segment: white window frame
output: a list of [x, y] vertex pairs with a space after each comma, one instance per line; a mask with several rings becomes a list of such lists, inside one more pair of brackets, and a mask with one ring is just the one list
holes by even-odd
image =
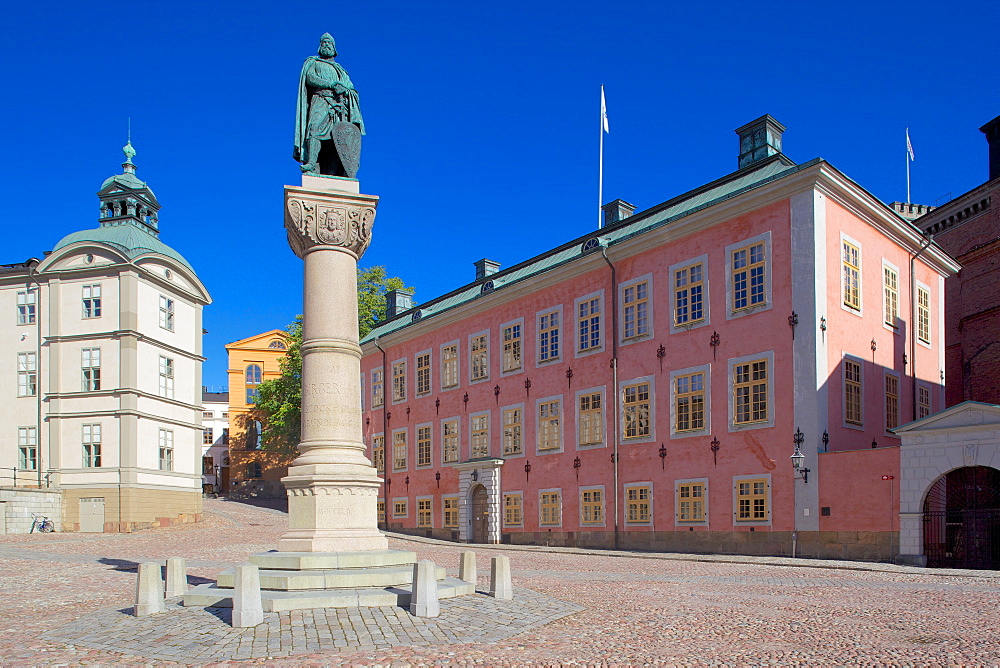
[[[391, 455], [392, 466], [391, 470], [394, 472], [404, 472], [409, 470], [410, 459], [409, 456], [409, 440], [406, 427], [391, 430], [391, 441], [386, 445], [391, 448]], [[403, 434], [404, 450], [404, 455], [405, 461], [403, 467], [397, 467], [396, 447], [397, 434]], [[390, 456], [388, 452], [386, 457]]]
[[[841, 415], [843, 428], [852, 429], [858, 431], [864, 431], [864, 427], [866, 419], [865, 400], [866, 385], [865, 380], [866, 369], [865, 368], [865, 360], [857, 356], [846, 353], [843, 353], [841, 363], [841, 398], [842, 408]], [[846, 362], [848, 360], [859, 365], [860, 369], [861, 397], [861, 419], [860, 424], [858, 424], [847, 421], [847, 391]]]
[[[726, 319], [730, 320], [773, 309], [772, 276], [774, 269], [771, 236], [771, 232], [767, 231], [749, 238], [727, 245], [725, 249], [726, 265]], [[733, 280], [732, 252], [742, 248], [755, 245], [764, 242], [764, 303], [746, 307], [736, 310]]]
[[[442, 344], [439, 348], [440, 372], [441, 391], [444, 392], [453, 390], [461, 387], [461, 348], [459, 340], [453, 340]], [[445, 356], [445, 350], [451, 346], [455, 346], [455, 353], [454, 362], [455, 368], [454, 379], [455, 381], [453, 385], [445, 385], [448, 375], [445, 371], [445, 364], [449, 361]]]
[[[563, 396], [562, 394], [536, 399], [534, 407], [535, 437], [535, 454], [539, 456], [562, 453], [565, 449], [564, 433], [565, 415]], [[559, 414], [557, 418], [556, 438], [558, 439], [558, 447], [542, 449], [541, 444], [542, 419], [540, 415], [541, 406], [544, 404], [550, 404], [554, 402], [558, 403]]]
[[[607, 406], [607, 397], [606, 386], [599, 386], [576, 391], [574, 395], [574, 418], [576, 429], [575, 433], [576, 435], [575, 442], [577, 450], [587, 450], [607, 447], [608, 443], [608, 424], [606, 408]], [[580, 398], [585, 395], [592, 395], [595, 394], [601, 394], [600, 420], [601, 418], [601, 439], [600, 443], [580, 444], [580, 436], [582, 432], [580, 420], [582, 416], [582, 412], [580, 409]]]
[[[621, 283], [618, 288], [619, 319], [617, 335], [621, 346], [629, 345], [652, 338], [655, 333], [654, 281], [652, 273], [647, 273]], [[625, 296], [626, 290], [644, 282], [647, 282], [647, 295], [646, 300], [647, 312], [646, 316], [647, 322], [647, 331], [641, 334], [637, 333], [630, 337], [626, 337], [626, 318], [627, 306], [625, 302]]]
[[[670, 439], [677, 439], [706, 436], [712, 434], [711, 385], [711, 363], [672, 371], [670, 373], [670, 403], [669, 407], [670, 427]], [[704, 373], [704, 425], [702, 429], [677, 431], [676, 396], [676, 378], [696, 373]]]
[[[916, 294], [917, 302], [914, 306], [915, 322], [911, 324], [915, 329], [915, 337], [917, 344], [927, 349], [931, 349], [933, 340], [932, 313], [931, 304], [933, 294], [929, 286], [917, 280], [916, 283]], [[925, 291], [928, 297], [927, 316], [927, 328], [928, 340], [921, 339], [919, 326], [920, 312], [919, 297], [921, 290]]]
[[16, 354], [17, 380], [17, 397], [30, 397], [37, 396], [40, 390], [39, 385], [38, 362], [36, 352], [21, 352]]
[[[621, 443], [637, 443], [652, 442], [656, 440], [656, 398], [655, 375], [650, 375], [626, 380], [620, 380], [616, 398], [618, 411], [619, 423], [617, 427], [620, 431]], [[626, 421], [625, 416], [625, 396], [624, 391], [627, 386], [636, 385], [642, 383], [649, 383], [649, 409], [650, 433], [644, 436], [626, 437], [625, 432]]]
[[[550, 307], [537, 311], [535, 315], [536, 335], [536, 343], [535, 347], [536, 361], [536, 368], [559, 362], [562, 360], [565, 347], [565, 322], [562, 303], [556, 306]], [[543, 316], [550, 316], [554, 313], [558, 316], [558, 324], [555, 329], [557, 336], [557, 354], [551, 355], [543, 360], [542, 357], [542, 333], [541, 320]], [[549, 327], [544, 331], [551, 332], [553, 328]], [[551, 351], [551, 340], [548, 347]]]
[[[501, 408], [500, 415], [502, 429], [501, 436], [501, 447], [502, 457], [506, 459], [521, 458], [526, 456], [525, 439], [526, 432], [525, 427], [526, 421], [526, 417], [523, 403], [518, 403], [505, 406]], [[507, 413], [512, 410], [516, 410], [520, 411], [520, 421], [519, 425], [520, 435], [520, 451], [515, 453], [508, 454], [506, 450], [507, 442], [507, 423], [506, 421]]]
[[[553, 528], [562, 526], [564, 517], [564, 497], [562, 488], [548, 488], [538, 490], [537, 496], [538, 504], [538, 526], [541, 528]], [[543, 522], [542, 517], [542, 512], [543, 508], [542, 499], [542, 494], [551, 494], [556, 492], [559, 498], [558, 509], [559, 516], [558, 521], [554, 523], [548, 522]], [[524, 514], [523, 499], [522, 500], [522, 519]]]
[[[385, 475], [385, 470], [386, 454], [384, 432], [379, 432], [371, 435], [371, 460], [372, 464], [376, 469], [378, 475]], [[382, 466], [379, 470], [376, 443], [381, 438], [382, 445], [381, 449], [382, 453]]]
[[173, 399], [176, 374], [176, 367], [174, 359], [163, 355], [159, 355], [159, 364], [158, 369], [159, 373], [158, 382], [158, 396], [169, 399]]
[[158, 470], [163, 471], [174, 471], [174, 431], [170, 429], [160, 428], [158, 439]]
[[[525, 334], [524, 317], [506, 322], [500, 325], [499, 332], [501, 377], [521, 373], [525, 370]], [[507, 369], [506, 365], [507, 353], [506, 355], [507, 342], [505, 336], [506, 330], [514, 327], [518, 327], [519, 335], [518, 344], [520, 349], [518, 366]]]
[[[433, 389], [433, 366], [434, 362], [431, 348], [415, 353], [414, 358], [414, 372], [415, 396], [420, 397], [430, 395]], [[421, 375], [420, 358], [426, 356], [429, 364], [426, 368], [426, 391], [420, 391], [421, 381]]]
[[[434, 435], [433, 422], [429, 422], [418, 423], [414, 428], [415, 434], [415, 452], [414, 469], [424, 469], [433, 467], [434, 463]], [[420, 429], [429, 429], [429, 438], [428, 445], [429, 451], [427, 464], [420, 464]]]
[[[689, 478], [687, 479], [678, 479], [674, 481], [674, 523], [676, 527], [693, 526], [709, 526], [709, 501], [710, 495], [708, 478]], [[703, 509], [703, 519], [699, 520], [681, 520], [680, 515], [680, 487], [683, 485], [692, 485], [700, 483], [703, 487], [703, 495], [702, 499]]]
[[[669, 266], [670, 298], [670, 333], [677, 333], [711, 325], [709, 265], [707, 253]], [[698, 264], [702, 265], [703, 276], [702, 280], [703, 290], [702, 298], [703, 308], [703, 318], [697, 321], [677, 324], [676, 319], [677, 302], [676, 271], [687, 269]]]
[[[371, 370], [371, 381], [372, 401], [371, 403], [372, 409], [380, 408], [384, 408], [385, 404], [385, 371], [384, 366], [377, 366]], [[376, 388], [381, 388], [381, 398], [376, 393]], [[380, 380], [376, 380], [376, 375], [380, 376]]]
[[[728, 359], [727, 372], [728, 413], [727, 418], [729, 432], [735, 432], [774, 427], [776, 407], [774, 400], [774, 386], [777, 375], [774, 364], [774, 351], [770, 350], [734, 358]], [[764, 358], [767, 362], [767, 399], [768, 415], [767, 420], [758, 422], [735, 424], [734, 367], [738, 365], [753, 362]]]
[[[484, 330], [475, 333], [468, 336], [469, 364], [469, 385], [476, 384], [490, 380], [490, 330]], [[474, 358], [478, 352], [484, 359], [484, 364], [482, 368], [484, 375], [477, 377], [474, 376], [475, 370], [475, 366]], [[485, 339], [485, 351], [474, 351], [474, 342], [481, 337]]]
[[[82, 468], [100, 468], [103, 466], [102, 439], [102, 423], [87, 423], [81, 425], [81, 456]], [[90, 438], [86, 438], [88, 427], [90, 430]], [[89, 456], [87, 446], [91, 446]]]
[[17, 291], [16, 295], [17, 317], [17, 325], [34, 325], [38, 316], [38, 292], [37, 288], [27, 288], [29, 289]]
[[[652, 527], [655, 515], [655, 489], [652, 481], [634, 481], [636, 482], [627, 483], [623, 486], [622, 501], [623, 525], [627, 527], [648, 526]], [[649, 488], [649, 515], [646, 521], [629, 521], [628, 516], [628, 490], [635, 488]]]
[[[606, 328], [604, 289], [581, 296], [574, 301], [573, 311], [574, 317], [574, 358], [585, 357], [605, 350]], [[585, 302], [589, 304], [595, 298], [598, 302], [598, 311], [597, 316], [599, 333], [598, 338], [598, 344], [581, 350], [581, 327], [580, 306]]]
[[27, 426], [23, 427], [18, 427], [18, 470], [37, 471], [38, 461], [38, 452], [37, 429], [35, 426]]
[[[407, 384], [408, 380], [407, 358], [404, 357], [391, 362], [390, 367], [392, 374], [391, 384], [392, 398], [392, 406], [407, 402], [408, 390]], [[402, 372], [402, 382], [401, 384], [402, 394], [401, 398], [397, 398], [396, 370], [401, 364]]]
[[[900, 334], [903, 328], [898, 325], [902, 322], [901, 311], [902, 313], [902, 307], [900, 285], [900, 271], [898, 267], [883, 257], [881, 266], [880, 283], [882, 291], [882, 309], [883, 313], [882, 324], [883, 328], [896, 334]], [[885, 283], [885, 278], [886, 268], [894, 273], [896, 282], [895, 290], [896, 312], [894, 320], [895, 324], [890, 324], [886, 322], [889, 316], [888, 310], [886, 306], [887, 287]]]
[[[101, 282], [94, 284], [86, 284], [81, 287], [81, 297], [82, 319], [96, 319], [102, 316], [102, 307]], [[88, 296], [88, 289], [90, 292]]]
[[[586, 530], [585, 528], [607, 527], [607, 496], [604, 485], [591, 485], [578, 487], [579, 523], [581, 530]], [[583, 497], [585, 492], [593, 492], [595, 491], [600, 492], [601, 496], [601, 522], [584, 522], [584, 504]]]
[[92, 348], [81, 348], [81, 391], [86, 392], [101, 391], [101, 347], [94, 347]]
[[[864, 271], [863, 273], [864, 262], [863, 258], [864, 254], [862, 244], [855, 239], [841, 232], [839, 239], [838, 250], [838, 301], [840, 309], [855, 316], [863, 317], [864, 313]], [[844, 266], [843, 251], [843, 245], [845, 242], [850, 244], [858, 250], [859, 290], [859, 308], [856, 310], [844, 303], [844, 281], [843, 270]]]
[[[732, 501], [732, 508], [733, 526], [769, 526], [772, 524], [773, 510], [773, 488], [770, 474], [761, 473], [759, 474], [753, 474], [733, 476]], [[767, 484], [766, 491], [766, 498], [767, 518], [764, 520], [739, 520], [739, 502], [738, 486], [741, 481], [759, 480], [765, 479]]]
[[[488, 410], [475, 412], [469, 415], [468, 423], [469, 433], [468, 447], [469, 451], [468, 457], [471, 459], [492, 456], [492, 411]], [[476, 430], [475, 427], [476, 419], [486, 417], [486, 454], [474, 454], [474, 442]]]
[[176, 310], [175, 306], [176, 302], [173, 298], [161, 294], [159, 297], [159, 327], [171, 332], [175, 331], [175, 324]]

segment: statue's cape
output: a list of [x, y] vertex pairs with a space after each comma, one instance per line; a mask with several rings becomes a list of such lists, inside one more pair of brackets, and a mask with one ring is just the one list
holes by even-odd
[[296, 112], [295, 139], [293, 158], [299, 162], [304, 152], [308, 122], [308, 113], [310, 97], [306, 81], [306, 77], [309, 67], [316, 61], [324, 62], [334, 67], [337, 72], [339, 80], [347, 89], [348, 121], [357, 125], [362, 135], [366, 133], [360, 109], [359, 97], [350, 80], [346, 70], [336, 62], [323, 60], [316, 56], [309, 56], [304, 63], [300, 75]]

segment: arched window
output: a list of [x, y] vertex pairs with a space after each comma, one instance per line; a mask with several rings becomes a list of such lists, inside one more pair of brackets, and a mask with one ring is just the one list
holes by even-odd
[[246, 367], [246, 372], [245, 376], [247, 385], [256, 385], [262, 383], [262, 371], [260, 366], [256, 364], [251, 364]]
[[258, 479], [262, 478], [262, 465], [258, 462], [251, 462], [246, 465], [246, 479]]
[[269, 349], [280, 349], [282, 350], [287, 349], [285, 343], [279, 340], [272, 340], [269, 344]]

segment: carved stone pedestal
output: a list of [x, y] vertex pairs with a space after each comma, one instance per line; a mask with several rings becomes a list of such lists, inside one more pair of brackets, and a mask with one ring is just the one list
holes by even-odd
[[354, 179], [305, 175], [302, 187], [285, 186], [285, 225], [291, 249], [304, 261], [304, 287], [302, 359], [302, 416], [300, 454], [289, 467], [288, 476], [282, 479], [289, 497], [289, 529], [278, 541], [279, 552], [317, 552], [387, 550], [387, 540], [377, 528], [377, 498], [380, 481], [365, 453], [361, 420], [360, 349], [358, 337], [357, 262], [369, 245], [378, 197], [359, 193], [358, 182]]

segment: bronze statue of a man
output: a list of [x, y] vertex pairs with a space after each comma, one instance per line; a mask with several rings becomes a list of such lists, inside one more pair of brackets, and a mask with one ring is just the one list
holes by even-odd
[[295, 144], [292, 157], [301, 163], [302, 172], [355, 178], [359, 167], [361, 137], [365, 132], [358, 95], [345, 69], [334, 61], [337, 52], [334, 39], [328, 32], [321, 36], [318, 56], [308, 56], [301, 69], [296, 114]]

